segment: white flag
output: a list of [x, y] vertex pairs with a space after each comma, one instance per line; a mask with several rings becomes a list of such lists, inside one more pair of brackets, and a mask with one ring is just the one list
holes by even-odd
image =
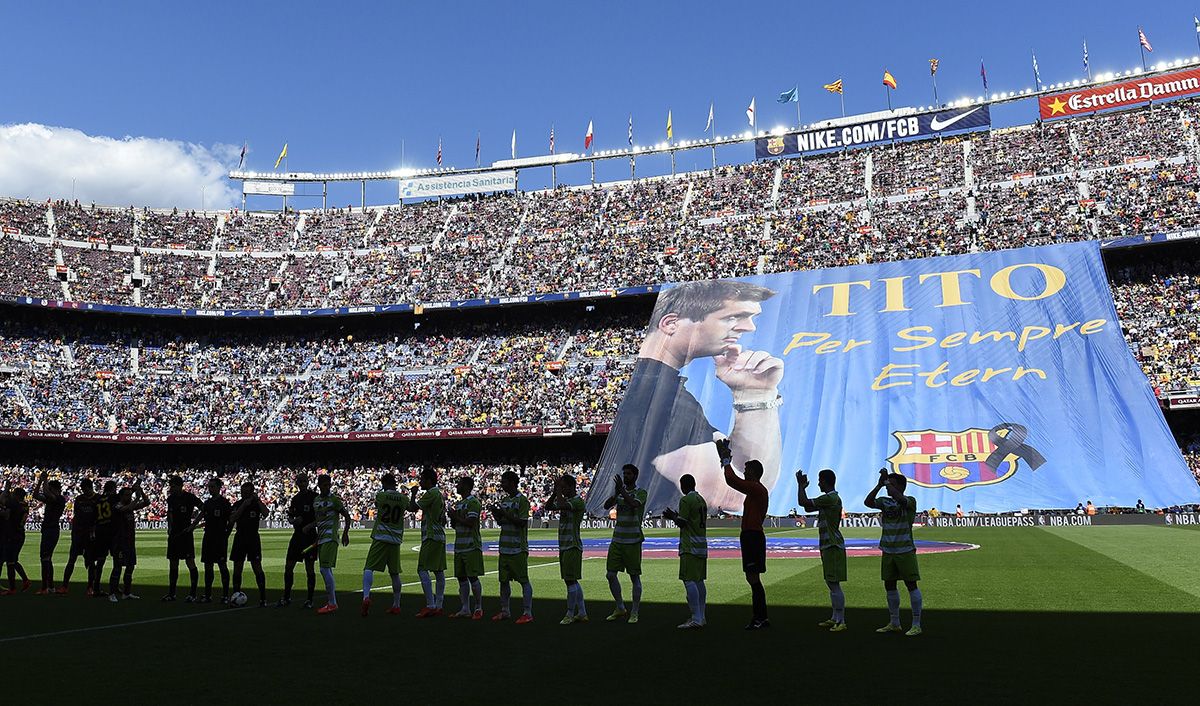
[[516, 131], [514, 130], [512, 134], [511, 147], [511, 156], [514, 160], [516, 157]]
[[747, 118], [751, 127], [755, 127], [756, 123], [755, 118], [755, 100], [753, 97], [749, 106], [746, 111]]
[[704, 131], [708, 131], [712, 128], [714, 120], [713, 104], [710, 102], [710, 110], [708, 116], [707, 122]]

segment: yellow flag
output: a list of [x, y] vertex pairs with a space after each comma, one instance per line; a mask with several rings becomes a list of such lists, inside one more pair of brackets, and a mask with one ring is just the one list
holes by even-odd
[[668, 115], [666, 126], [666, 135], [669, 142], [673, 137], [673, 132], [672, 117], [670, 109]]
[[274, 165], [274, 169], [278, 169], [281, 162], [287, 157], [288, 153], [288, 146], [286, 142]]

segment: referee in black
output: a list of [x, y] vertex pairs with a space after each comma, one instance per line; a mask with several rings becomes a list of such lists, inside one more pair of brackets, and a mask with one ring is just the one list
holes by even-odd
[[744, 478], [738, 476], [732, 468], [732, 453], [729, 438], [715, 441], [726, 484], [736, 491], [745, 495], [741, 520], [740, 542], [743, 569], [752, 594], [752, 621], [746, 625], [745, 630], [756, 630], [770, 627], [767, 612], [765, 593], [761, 580], [761, 574], [766, 572], [766, 549], [763, 525], [767, 510], [769, 494], [762, 482], [763, 466], [758, 460], [747, 460], [744, 465]]

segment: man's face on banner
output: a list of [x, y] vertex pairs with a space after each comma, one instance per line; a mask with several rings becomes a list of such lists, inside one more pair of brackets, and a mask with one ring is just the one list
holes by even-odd
[[722, 308], [709, 314], [698, 322], [679, 317], [677, 333], [682, 342], [686, 342], [688, 359], [717, 356], [739, 345], [739, 340], [742, 335], [756, 330], [752, 319], [761, 312], [761, 306], [758, 302], [748, 301], [727, 301]]

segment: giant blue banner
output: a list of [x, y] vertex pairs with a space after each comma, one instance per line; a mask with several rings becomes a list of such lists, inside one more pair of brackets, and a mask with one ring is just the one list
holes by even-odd
[[1035, 508], [1073, 508], [1078, 503], [1161, 506], [1200, 501], [1200, 489], [1185, 465], [1146, 378], [1132, 356], [1121, 333], [1097, 243], [1090, 242], [676, 285], [661, 293], [593, 483], [588, 509], [599, 513], [623, 464], [632, 463], [642, 471], [637, 484], [649, 491], [648, 509], [655, 513], [679, 498], [678, 477], [691, 473], [712, 509], [740, 510], [743, 497], [724, 482], [712, 439], [730, 436], [738, 471], [749, 458], [762, 461], [772, 514], [783, 515], [796, 505], [796, 469], [808, 471], [815, 496], [817, 470], [833, 469], [847, 510], [860, 510], [882, 467], [904, 475], [921, 508], [993, 512]]

